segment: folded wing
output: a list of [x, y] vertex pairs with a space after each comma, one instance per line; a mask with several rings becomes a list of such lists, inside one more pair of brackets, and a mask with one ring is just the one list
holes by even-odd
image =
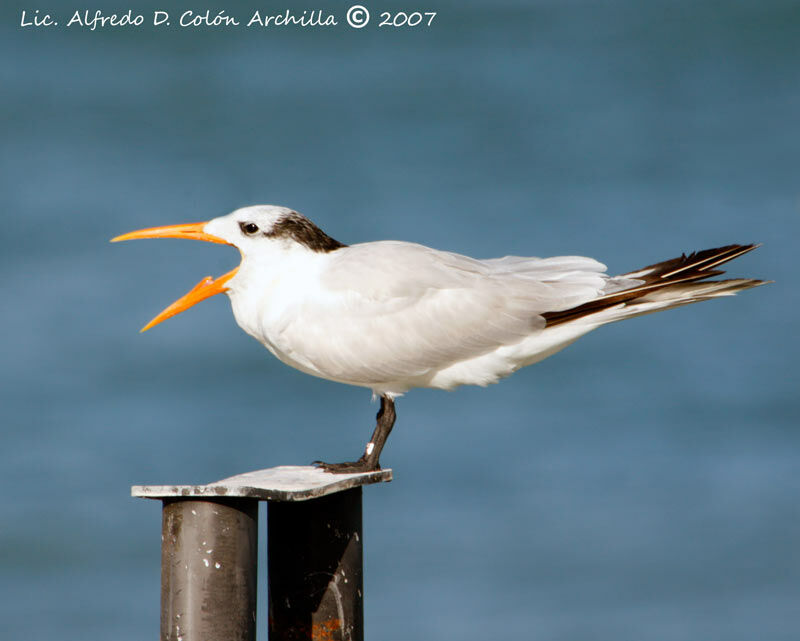
[[521, 341], [546, 328], [545, 313], [576, 307], [602, 295], [610, 287], [621, 286], [604, 275], [605, 266], [592, 259], [583, 257], [475, 259], [414, 244], [389, 241], [352, 246], [334, 253], [323, 277], [321, 291], [330, 290], [334, 293], [307, 303], [284, 332], [292, 332], [291, 343], [302, 341], [302, 352], [316, 370], [331, 378], [357, 384], [413, 378]]

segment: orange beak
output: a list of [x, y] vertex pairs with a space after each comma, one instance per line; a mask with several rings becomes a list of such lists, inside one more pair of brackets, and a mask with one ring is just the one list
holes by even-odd
[[[209, 276], [200, 281], [194, 288], [166, 308], [141, 329], [142, 333], [163, 321], [214, 295], [227, 291], [226, 283], [238, 272], [238, 267], [216, 279]], [[124, 234], [111, 239], [111, 242], [145, 238], [186, 238], [230, 245], [227, 241], [204, 232], [205, 223], [192, 223], [144, 229]]]

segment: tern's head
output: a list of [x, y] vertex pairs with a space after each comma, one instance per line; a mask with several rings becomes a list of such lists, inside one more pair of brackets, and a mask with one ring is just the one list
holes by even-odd
[[205, 224], [203, 231], [237, 247], [245, 257], [274, 250], [276, 245], [287, 248], [299, 247], [313, 252], [330, 252], [345, 246], [326, 234], [304, 216], [288, 208], [270, 205], [258, 205], [239, 209], [227, 215], [212, 220]]
[[[296, 249], [314, 252], [332, 252], [345, 246], [328, 236], [308, 219], [289, 208], [270, 205], [258, 205], [238, 209], [227, 215], [204, 222], [143, 229], [114, 237], [111, 242], [143, 238], [187, 238], [235, 246], [240, 250], [243, 259], [282, 250]], [[209, 297], [227, 290], [226, 284], [238, 271], [238, 267], [218, 278], [206, 277], [188, 293], [165, 309], [144, 327], [144, 331]]]

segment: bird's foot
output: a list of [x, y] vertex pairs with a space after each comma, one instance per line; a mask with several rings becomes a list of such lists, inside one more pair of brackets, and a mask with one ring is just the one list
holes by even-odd
[[336, 463], [327, 463], [323, 461], [314, 461], [312, 464], [326, 472], [336, 474], [366, 473], [381, 470], [380, 466], [377, 461], [371, 462], [362, 457], [359, 461]]

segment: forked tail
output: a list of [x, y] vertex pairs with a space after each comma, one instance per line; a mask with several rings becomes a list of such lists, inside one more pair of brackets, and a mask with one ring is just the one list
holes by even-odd
[[721, 296], [733, 295], [739, 291], [764, 284], [769, 281], [749, 279], [705, 280], [725, 272], [715, 268], [756, 248], [758, 244], [741, 245], [736, 244], [696, 252], [649, 266], [635, 272], [623, 274], [622, 278], [636, 279], [641, 282], [633, 287], [610, 293], [570, 309], [543, 314], [549, 327], [583, 318], [594, 319], [601, 324], [672, 308]]

